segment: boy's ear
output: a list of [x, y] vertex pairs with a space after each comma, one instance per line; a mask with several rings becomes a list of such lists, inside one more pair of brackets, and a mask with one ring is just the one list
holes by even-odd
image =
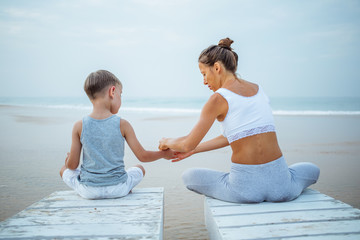
[[112, 98], [114, 98], [116, 88], [114, 87], [116, 86], [111, 86], [109, 89], [109, 96]]

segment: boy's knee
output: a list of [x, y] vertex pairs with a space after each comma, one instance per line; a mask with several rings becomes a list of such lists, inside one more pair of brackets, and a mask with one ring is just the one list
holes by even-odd
[[143, 166], [139, 164], [134, 167], [136, 167], [140, 168], [142, 170], [143, 174], [144, 177], [146, 172]]
[[59, 173], [61, 178], [62, 178], [63, 174], [66, 169], [66, 168], [65, 164], [61, 169]]

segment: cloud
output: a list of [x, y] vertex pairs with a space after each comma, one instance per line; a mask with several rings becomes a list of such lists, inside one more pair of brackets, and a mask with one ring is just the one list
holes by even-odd
[[53, 26], [51, 25], [59, 19], [56, 14], [49, 14], [48, 12], [41, 9], [37, 9], [31, 8], [32, 9], [9, 7], [11, 8], [5, 8], [0, 10], [2, 17], [0, 23], [1, 35], [6, 36], [8, 33], [11, 37], [17, 35], [20, 37], [25, 37], [27, 33], [29, 35], [33, 35], [37, 34], [40, 30], [45, 28], [47, 30]]
[[6, 8], [1, 11], [5, 14], [4, 18], [10, 20], [32, 20], [45, 22], [46, 21], [51, 21], [59, 19], [56, 15], [52, 15], [48, 14], [43, 10], [39, 9], [35, 9], [15, 8]]
[[5, 9], [4, 12], [6, 14], [10, 17], [14, 18], [31, 19], [37, 19], [42, 16], [41, 15], [41, 14], [35, 10], [28, 10], [16, 8], [7, 8], [9, 9]]
[[188, 0], [133, 0], [131, 1], [139, 5], [144, 6], [158, 7], [162, 8], [166, 7], [183, 6], [188, 4], [192, 1]]
[[[201, 89], [187, 89], [199, 76], [196, 61], [201, 50], [227, 36], [235, 41], [233, 47], [239, 55], [241, 74], [253, 82], [264, 81], [273, 93], [280, 94], [274, 86], [289, 84], [290, 79], [294, 82], [302, 82], [304, 86], [317, 82], [316, 76], [335, 82], [336, 71], [341, 68], [344, 80], [360, 76], [355, 63], [359, 61], [359, 46], [358, 42], [360, 38], [358, 4], [340, 1], [265, 1], [261, 0], [247, 1], [237, 1], [225, 0], [221, 2], [200, 0], [196, 1], [182, 0], [138, 0], [118, 1], [114, 0], [40, 1], [31, 4], [25, 1], [4, 1], [0, 8], [0, 71], [10, 72], [20, 68], [16, 76], [10, 75], [3, 77], [16, 81], [37, 81], [39, 73], [46, 67], [50, 75], [60, 67], [67, 71], [58, 71], [51, 80], [64, 83], [79, 75], [100, 67], [116, 71], [122, 78], [137, 79], [126, 87], [135, 89], [142, 85], [146, 95], [148, 86], [169, 84], [168, 76], [171, 76], [171, 86], [182, 88], [189, 94], [197, 95]], [[161, 95], [160, 91], [166, 91], [165, 87], [153, 89], [152, 94]], [[161, 66], [161, 75], [155, 70], [154, 66]], [[301, 77], [303, 72], [308, 72], [308, 78]], [[289, 94], [301, 92], [290, 89]], [[5, 84], [3, 92], [7, 92]], [[8, 59], [14, 59], [12, 64]]]
[[360, 30], [358, 26], [354, 27], [347, 24], [335, 24], [337, 25], [333, 25], [327, 29], [318, 31], [308, 32], [310, 33], [306, 35], [306, 37], [310, 42], [310, 40], [317, 41], [331, 40], [335, 41], [340, 44], [347, 44], [352, 42], [356, 42], [359, 40], [360, 34]]
[[115, 6], [118, 4], [122, 3], [121, 2], [116, 0], [84, 0], [68, 1], [64, 0], [66, 1], [55, 1], [55, 3], [58, 8], [71, 9], [85, 9], [89, 7], [94, 7], [99, 8], [97, 7]]

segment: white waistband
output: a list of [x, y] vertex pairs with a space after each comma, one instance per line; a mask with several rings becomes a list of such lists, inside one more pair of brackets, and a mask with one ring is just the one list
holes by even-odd
[[227, 138], [229, 142], [230, 143], [237, 140], [247, 137], [263, 133], [271, 132], [275, 132], [275, 126], [273, 125], [264, 125], [266, 126], [262, 126], [243, 131], [227, 136]]

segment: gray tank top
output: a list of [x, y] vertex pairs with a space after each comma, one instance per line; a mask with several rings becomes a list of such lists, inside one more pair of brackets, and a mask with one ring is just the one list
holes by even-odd
[[83, 152], [83, 161], [81, 167], [81, 171], [79, 178], [80, 183], [90, 186], [98, 187], [103, 186], [117, 185], [117, 184], [125, 182], [127, 179], [127, 175], [124, 166], [124, 138], [121, 133], [120, 128], [120, 116], [114, 115], [108, 118], [99, 120], [87, 116], [83, 118], [82, 127], [82, 131], [80, 140], [82, 144]]

